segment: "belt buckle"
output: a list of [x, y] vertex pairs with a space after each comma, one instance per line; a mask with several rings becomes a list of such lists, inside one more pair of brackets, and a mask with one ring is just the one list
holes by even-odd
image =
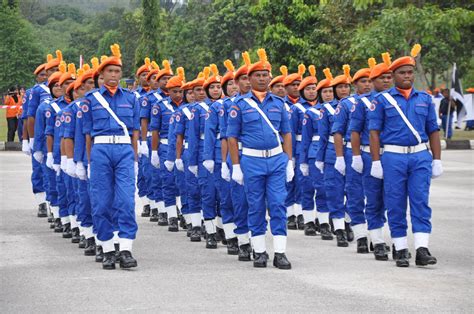
[[411, 154], [412, 153], [414, 152], [414, 146], [408, 146], [407, 148], [406, 146], [407, 153]]
[[264, 154], [265, 156], [264, 157], [266, 158], [270, 157], [270, 151], [269, 150], [265, 150]]
[[116, 135], [112, 135], [112, 143], [115, 144], [116, 142]]

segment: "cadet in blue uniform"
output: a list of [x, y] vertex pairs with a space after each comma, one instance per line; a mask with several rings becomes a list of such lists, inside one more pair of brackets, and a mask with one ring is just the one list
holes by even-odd
[[[393, 73], [395, 86], [387, 91], [377, 94], [372, 102], [369, 113], [370, 140], [372, 159], [372, 165], [371, 174], [379, 179], [384, 178], [384, 198], [392, 240], [395, 247], [393, 254], [397, 267], [409, 267], [409, 255], [407, 239], [407, 200], [410, 200], [410, 213], [416, 252], [416, 264], [422, 266], [437, 264], [437, 259], [430, 254], [428, 247], [431, 230], [431, 209], [429, 205], [429, 199], [430, 177], [435, 178], [441, 175], [443, 171], [440, 158], [441, 154], [439, 131], [435, 109], [430, 94], [413, 89], [415, 62], [415, 58], [422, 48], [418, 44], [413, 47], [411, 55], [399, 58], [391, 64], [390, 69]], [[380, 157], [380, 144], [384, 145], [384, 154]], [[429, 140], [431, 154], [426, 145]]]
[[[372, 88], [372, 84], [369, 78], [370, 72], [370, 68], [363, 68], [356, 72], [352, 79], [352, 83], [355, 87], [357, 94], [341, 99], [336, 110], [334, 122], [331, 130], [334, 137], [334, 145], [336, 153], [336, 161], [334, 167], [342, 176], [345, 176], [346, 210], [350, 217], [350, 225], [352, 226], [354, 237], [357, 242], [357, 253], [369, 253], [367, 234], [367, 228], [364, 209], [365, 209], [365, 202], [362, 185], [362, 179], [360, 173], [349, 167], [345, 167], [352, 162], [352, 152], [350, 139], [351, 133], [349, 128], [350, 118], [350, 113], [353, 106], [359, 102], [359, 95], [369, 92]], [[349, 232], [346, 227], [347, 237], [350, 242]]]
[[[93, 218], [97, 228], [97, 237], [101, 241], [104, 254], [102, 265], [104, 269], [115, 269], [114, 226], [114, 215], [118, 221], [120, 252], [120, 268], [137, 267], [137, 262], [131, 255], [133, 241], [136, 237], [137, 225], [135, 218], [135, 177], [138, 171], [137, 154], [137, 142], [140, 128], [139, 113], [139, 104], [134, 94], [118, 86], [122, 72], [119, 46], [115, 43], [111, 48], [113, 55], [102, 63], [97, 71], [103, 74], [104, 85], [97, 91], [88, 95], [84, 98], [83, 113], [84, 132], [86, 136], [86, 142], [93, 142], [92, 150], [88, 151], [90, 163], [90, 188]], [[110, 208], [114, 207], [116, 202], [116, 213], [111, 213]], [[84, 106], [89, 107], [84, 111]]]
[[[248, 73], [253, 91], [236, 98], [229, 112], [227, 135], [233, 166], [232, 179], [245, 187], [249, 206], [249, 226], [252, 237], [252, 242], [255, 253], [254, 267], [266, 267], [268, 258], [266, 251], [265, 237], [267, 226], [266, 218], [267, 208], [270, 218], [270, 227], [273, 235], [275, 255], [273, 265], [281, 269], [290, 269], [291, 265], [286, 256], [286, 210], [284, 202], [287, 195], [285, 182], [293, 180], [294, 174], [294, 168], [292, 160], [291, 133], [288, 116], [282, 99], [267, 92], [270, 81], [270, 74], [271, 66], [267, 60], [266, 54], [263, 49], [259, 49], [258, 54], [260, 60], [249, 67]], [[239, 158], [238, 142], [239, 138], [243, 142], [242, 159]]]
[[357, 172], [362, 174], [362, 180], [364, 195], [366, 200], [365, 209], [365, 213], [368, 229], [373, 246], [375, 259], [384, 261], [388, 260], [382, 228], [385, 222], [385, 211], [383, 199], [383, 181], [370, 175], [371, 163], [369, 135], [369, 119], [368, 114], [371, 102], [377, 93], [384, 91], [391, 87], [392, 83], [392, 75], [389, 69], [390, 63], [390, 57], [388, 53], [383, 53], [382, 56], [384, 62], [376, 65], [375, 58], [369, 58], [369, 65], [371, 69], [369, 77], [375, 87], [371, 92], [360, 96], [358, 102], [351, 107], [349, 130], [351, 133], [352, 157], [351, 168]]

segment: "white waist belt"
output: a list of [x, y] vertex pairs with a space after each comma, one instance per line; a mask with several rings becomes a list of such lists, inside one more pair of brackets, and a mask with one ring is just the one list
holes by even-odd
[[[370, 146], [368, 145], [362, 145], [361, 147], [361, 151], [368, 153], [371, 153]], [[383, 154], [384, 150], [384, 148], [380, 148], [380, 149], [379, 153], [382, 154]]]
[[296, 142], [297, 141], [302, 141], [302, 135], [300, 134], [299, 134], [295, 135]]
[[422, 143], [414, 146], [409, 146], [389, 145], [384, 145], [384, 150], [385, 152], [389, 152], [405, 154], [421, 152], [422, 151], [427, 150], [427, 146], [426, 143]]
[[185, 149], [188, 149], [188, 143], [186, 142], [184, 142], [183, 145]]
[[279, 154], [283, 152], [283, 150], [281, 146], [279, 146], [269, 150], [262, 150], [247, 148], [244, 147], [242, 150], [242, 154], [248, 156], [264, 158], [268, 158]]
[[168, 139], [164, 138], [160, 138], [160, 143], [166, 145], [168, 145]]
[[329, 136], [328, 141], [328, 142], [333, 143], [334, 143], [334, 137], [333, 136]]
[[312, 137], [312, 141], [319, 141], [320, 140], [320, 136], [318, 135], [316, 135]]
[[98, 136], [94, 137], [94, 144], [131, 144], [131, 138], [128, 136], [120, 136], [113, 135], [109, 136]]
[[148, 131], [146, 135], [147, 137], [151, 137], [152, 136], [152, 132]]

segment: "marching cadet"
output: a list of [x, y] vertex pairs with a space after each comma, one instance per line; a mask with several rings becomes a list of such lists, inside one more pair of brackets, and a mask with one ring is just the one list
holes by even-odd
[[173, 232], [179, 231], [178, 226], [178, 218], [176, 204], [177, 187], [175, 181], [174, 174], [165, 167], [164, 163], [168, 155], [169, 143], [169, 128], [172, 116], [182, 102], [183, 98], [183, 92], [181, 88], [184, 77], [184, 69], [180, 67], [177, 70], [177, 75], [170, 78], [167, 82], [166, 86], [169, 96], [155, 103], [152, 108], [150, 125], [149, 129], [152, 131], [151, 160], [152, 166], [160, 169], [160, 173], [162, 185], [164, 204], [169, 224], [168, 231]]
[[[388, 67], [393, 73], [393, 78], [395, 86], [384, 92], [377, 94], [372, 102], [369, 112], [370, 141], [372, 160], [371, 175], [380, 179], [384, 178], [384, 197], [392, 240], [395, 247], [393, 254], [397, 267], [409, 267], [409, 255], [407, 239], [407, 198], [410, 202], [410, 213], [416, 252], [416, 265], [423, 266], [436, 264], [438, 260], [430, 254], [428, 247], [431, 230], [431, 209], [428, 204], [429, 200], [430, 177], [435, 178], [440, 176], [443, 172], [441, 161], [441, 152], [439, 130], [435, 109], [430, 95], [426, 93], [413, 88], [415, 75], [414, 71], [416, 63], [415, 59], [422, 47], [416, 43], [411, 52], [411, 56], [405, 56], [397, 59]], [[379, 151], [381, 144], [385, 146], [382, 157]], [[431, 155], [427, 146], [429, 140]]]
[[[230, 181], [231, 199], [234, 212], [234, 223], [235, 225], [234, 232], [237, 238], [239, 248], [238, 257], [238, 261], [250, 261], [252, 250], [250, 243], [248, 220], [248, 203], [245, 192], [244, 186], [231, 179], [232, 167], [232, 163], [229, 152], [227, 138], [228, 116], [230, 109], [239, 95], [246, 94], [250, 91], [251, 87], [248, 75], [248, 68], [251, 64], [250, 56], [248, 52], [243, 52], [242, 56], [244, 63], [233, 75], [235, 83], [238, 88], [237, 93], [233, 95], [228, 91], [228, 97], [223, 104], [223, 111], [219, 116], [219, 121], [221, 136], [221, 152], [223, 160], [227, 160], [227, 164], [222, 163], [222, 169], [221, 174], [224, 180]], [[242, 153], [242, 144], [239, 137], [238, 144], [239, 159]], [[229, 74], [232, 67], [226, 66]], [[227, 73], [224, 77], [228, 75]]]
[[[323, 70], [326, 78], [320, 81], [316, 86], [315, 90], [317, 94], [317, 98], [318, 103], [310, 109], [306, 111], [302, 129], [302, 141], [300, 155], [300, 169], [303, 175], [308, 175], [311, 179], [312, 185], [315, 191], [316, 207], [317, 218], [315, 219], [314, 232], [312, 223], [305, 224], [305, 233], [311, 235], [320, 231], [322, 240], [332, 240], [333, 236], [330, 230], [329, 219], [329, 210], [326, 199], [326, 191], [324, 183], [324, 176], [322, 171], [317, 168], [317, 158], [319, 150], [320, 141], [319, 128], [320, 123], [323, 116], [321, 112], [325, 104], [334, 102], [334, 97], [333, 90], [330, 86], [332, 75], [328, 67]], [[313, 84], [310, 84], [312, 80], [310, 76], [307, 80], [307, 84], [305, 88], [311, 90]], [[307, 201], [310, 195], [308, 186], [307, 190], [302, 199]]]
[[[268, 258], [265, 237], [267, 224], [266, 218], [267, 206], [270, 217], [270, 226], [273, 237], [275, 254], [273, 264], [280, 269], [291, 269], [291, 264], [285, 255], [286, 247], [286, 216], [285, 199], [287, 195], [285, 183], [291, 181], [294, 176], [294, 168], [292, 159], [291, 132], [288, 116], [282, 99], [268, 92], [271, 66], [268, 60], [264, 49], [258, 49], [259, 61], [251, 65], [248, 70], [252, 91], [236, 98], [229, 114], [227, 134], [230, 152], [233, 165], [232, 179], [245, 186], [249, 207], [249, 223], [255, 255], [254, 267], [266, 267]], [[239, 138], [243, 142], [242, 159], [239, 158], [238, 142]]]
[[382, 92], [390, 88], [392, 84], [392, 75], [389, 67], [391, 62], [389, 53], [382, 53], [383, 63], [376, 64], [375, 58], [369, 58], [370, 73], [369, 78], [373, 84], [373, 89], [370, 93], [362, 95], [357, 103], [351, 107], [349, 130], [351, 133], [352, 155], [351, 167], [357, 172], [362, 175], [362, 182], [364, 194], [366, 200], [365, 209], [365, 215], [371, 240], [374, 246], [374, 255], [376, 260], [387, 261], [388, 257], [382, 229], [385, 222], [385, 211], [383, 199], [383, 180], [371, 176], [370, 172], [372, 161], [370, 153], [369, 130], [369, 116], [368, 114], [372, 101], [377, 93]]
[[282, 65], [280, 68], [281, 75], [277, 76], [273, 78], [269, 85], [270, 91], [277, 96], [284, 98], [286, 97], [286, 92], [284, 84], [283, 86], [283, 81], [288, 74], [288, 69], [286, 66]]
[[[27, 111], [28, 120], [27, 121], [27, 128], [29, 139], [29, 150], [32, 151], [34, 144], [34, 132], [36, 112], [41, 102], [50, 97], [50, 92], [45, 83], [46, 79], [52, 74], [57, 71], [59, 63], [62, 59], [62, 53], [58, 49], [56, 52], [56, 58], [53, 59], [51, 55], [48, 55], [48, 61], [43, 68], [46, 73], [45, 80], [37, 84], [32, 88], [28, 98]], [[32, 169], [33, 167], [32, 177], [33, 193], [35, 194], [35, 198], [38, 204], [38, 217], [48, 217], [47, 209], [46, 196], [44, 185], [44, 174], [40, 164], [32, 155]], [[44, 74], [39, 71], [37, 77], [41, 80]]]
[[356, 72], [352, 79], [352, 84], [355, 86], [356, 94], [341, 99], [335, 113], [334, 123], [331, 132], [334, 137], [334, 145], [336, 153], [335, 169], [343, 176], [345, 176], [346, 210], [350, 217], [355, 240], [357, 241], [357, 253], [369, 253], [367, 234], [367, 228], [364, 210], [364, 198], [361, 174], [350, 167], [346, 167], [346, 163], [349, 164], [352, 162], [352, 152], [350, 139], [351, 133], [349, 127], [351, 110], [359, 101], [359, 95], [368, 93], [372, 88], [372, 84], [369, 78], [370, 72], [370, 68], [363, 68]]
[[[304, 230], [304, 221], [301, 203], [301, 194], [300, 187], [298, 183], [300, 177], [299, 168], [294, 179], [287, 183], [288, 196], [285, 202], [287, 208], [288, 222], [288, 229], [297, 229]], [[302, 76], [306, 70], [306, 68], [302, 63], [298, 67], [298, 72], [286, 76], [283, 80], [283, 84], [285, 88], [286, 94], [285, 100], [286, 108], [290, 115], [292, 115], [293, 105], [299, 101], [300, 94], [298, 90], [298, 87], [302, 80]], [[289, 123], [292, 128], [292, 138], [293, 156], [296, 156], [295, 152], [297, 140], [301, 140], [301, 136], [297, 137], [295, 131], [293, 123]], [[296, 160], [292, 160], [295, 167], [296, 167]]]
[[[120, 87], [119, 83], [122, 73], [122, 63], [119, 45], [115, 44], [111, 46], [113, 55], [100, 64], [98, 70], [103, 76], [104, 84], [100, 89], [89, 94], [83, 99], [83, 131], [86, 135], [87, 152], [90, 166], [90, 187], [92, 210], [94, 222], [97, 226], [97, 237], [101, 242], [104, 254], [102, 265], [103, 269], [115, 269], [114, 224], [114, 216], [118, 221], [118, 231], [120, 250], [120, 268], [126, 268], [137, 267], [137, 262], [132, 256], [132, 245], [136, 235], [137, 225], [135, 218], [135, 177], [138, 171], [137, 154], [137, 143], [140, 128], [139, 113], [139, 104], [134, 94]], [[116, 209], [114, 213], [110, 213], [112, 208]]]

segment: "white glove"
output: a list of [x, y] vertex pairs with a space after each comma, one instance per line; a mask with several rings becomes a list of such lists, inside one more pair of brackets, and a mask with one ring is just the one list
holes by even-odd
[[33, 151], [34, 142], [34, 138], [30, 138], [29, 141], [29, 150], [32, 151]]
[[29, 143], [29, 141], [24, 139], [23, 141], [22, 139], [22, 152], [28, 156], [32, 155], [31, 154]]
[[243, 185], [243, 173], [241, 169], [240, 164], [234, 164], [232, 170], [233, 168], [232, 175], [232, 180], [239, 184], [239, 185]]
[[309, 165], [306, 163], [302, 163], [301, 165], [300, 163], [299, 169], [300, 167], [300, 171], [301, 171], [303, 176], [308, 176], [309, 174]]
[[85, 180], [87, 179], [87, 175], [86, 170], [84, 166], [83, 162], [77, 162], [76, 167], [76, 176], [81, 180]]
[[320, 161], [315, 161], [315, 165], [318, 170], [319, 168], [320, 173], [322, 174], [324, 171], [324, 162]]
[[67, 161], [66, 172], [69, 176], [74, 177], [76, 177], [76, 165], [73, 159], [72, 158], [68, 158]]
[[168, 172], [172, 172], [174, 166], [174, 162], [172, 161], [166, 160], [164, 163], [165, 166], [168, 171]]
[[136, 161], [134, 161], [134, 174], [136, 178], [138, 175], [138, 162]]
[[288, 161], [286, 169], [286, 182], [291, 182], [293, 179], [295, 174], [294, 169], [294, 164], [293, 159]]
[[48, 168], [53, 169], [53, 165], [54, 161], [53, 154], [52, 152], [48, 152], [47, 154], [46, 165]]
[[211, 173], [213, 173], [214, 172], [214, 168], [215, 164], [213, 160], [204, 160], [203, 162], [203, 166]]
[[91, 166], [89, 165], [87, 169], [87, 178], [90, 179], [91, 173]]
[[151, 156], [151, 164], [156, 168], [160, 168], [160, 160], [158, 154], [156, 150], [153, 150]]
[[383, 170], [380, 159], [377, 161], [373, 161], [372, 164], [371, 170], [370, 172], [371, 176], [372, 176], [379, 179], [383, 179]]
[[225, 163], [222, 163], [221, 172], [221, 176], [225, 181], [230, 182], [231, 177], [230, 176], [230, 169], [228, 167], [227, 163], [223, 162]]
[[148, 159], [149, 155], [149, 150], [148, 146], [147, 141], [141, 141], [141, 146], [140, 144], [139, 150], [143, 156], [147, 157]]
[[40, 151], [35, 151], [33, 154], [34, 159], [39, 163], [42, 163], [44, 156], [44, 154]]
[[176, 167], [178, 171], [182, 171], [182, 172], [184, 171], [184, 167], [183, 160], [181, 159], [176, 159], [175, 162]]
[[345, 171], [346, 167], [344, 157], [342, 156], [338, 156], [340, 157], [336, 157], [336, 161], [334, 166], [335, 168], [340, 174], [344, 176], [345, 175]]
[[432, 161], [432, 178], [434, 179], [442, 175], [443, 173], [443, 169], [441, 161], [442, 160], [436, 159]]
[[60, 169], [64, 172], [66, 172], [67, 164], [67, 156], [63, 156], [65, 155], [61, 156]]
[[294, 156], [292, 159], [293, 164], [293, 168], [296, 168], [296, 159]]
[[361, 174], [363, 171], [363, 161], [361, 155], [353, 155], [351, 166], [355, 171]]
[[197, 165], [195, 166], [188, 166], [188, 170], [195, 175], [196, 178], [198, 175], [198, 167]]

